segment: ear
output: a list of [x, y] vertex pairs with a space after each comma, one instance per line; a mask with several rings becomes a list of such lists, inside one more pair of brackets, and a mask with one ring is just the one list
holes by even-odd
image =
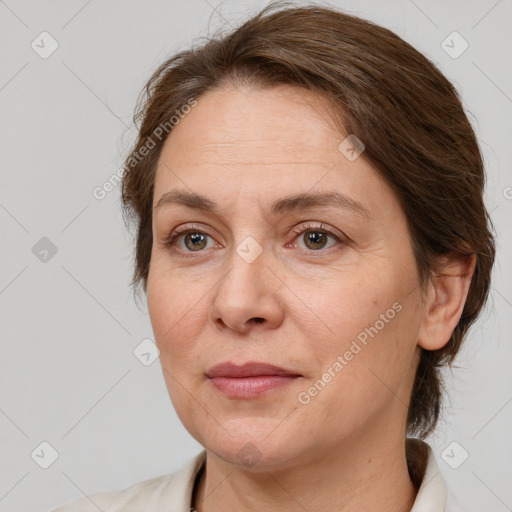
[[418, 336], [418, 345], [427, 350], [436, 350], [445, 346], [448, 342], [461, 317], [476, 263], [476, 254], [458, 255], [443, 256], [440, 262], [440, 269], [439, 274], [432, 277], [428, 285], [424, 306], [424, 316]]

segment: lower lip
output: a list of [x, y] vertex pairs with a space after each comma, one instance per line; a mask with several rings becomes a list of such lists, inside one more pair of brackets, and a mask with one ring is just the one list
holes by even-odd
[[239, 398], [251, 398], [282, 387], [290, 383], [299, 377], [295, 376], [285, 376], [268, 375], [264, 376], [242, 377], [235, 378], [227, 377], [214, 377], [210, 379], [212, 383], [216, 388], [227, 396]]

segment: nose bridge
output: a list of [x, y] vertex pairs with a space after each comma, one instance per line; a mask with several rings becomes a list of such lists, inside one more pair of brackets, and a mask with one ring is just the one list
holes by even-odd
[[252, 236], [248, 236], [231, 249], [228, 264], [229, 268], [228, 272], [219, 284], [217, 296], [217, 301], [221, 300], [226, 304], [230, 304], [233, 308], [236, 304], [241, 308], [246, 308], [250, 303], [254, 304], [265, 293], [264, 288], [268, 289], [268, 285], [262, 277], [265, 265], [268, 263], [268, 255], [264, 254], [263, 247]]
[[233, 329], [242, 330], [246, 328], [249, 321], [256, 318], [261, 323], [262, 319], [271, 324], [278, 322], [281, 315], [281, 309], [277, 295], [278, 282], [267, 268], [271, 254], [270, 250], [264, 250], [261, 244], [252, 236], [246, 236], [231, 250], [228, 262], [228, 270], [217, 286], [212, 307], [214, 316], [213, 320], [217, 323], [220, 321]]

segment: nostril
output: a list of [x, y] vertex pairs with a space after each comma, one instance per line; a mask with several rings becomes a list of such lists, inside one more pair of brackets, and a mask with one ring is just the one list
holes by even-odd
[[264, 319], [260, 317], [256, 317], [252, 320], [256, 323], [260, 323], [264, 322]]

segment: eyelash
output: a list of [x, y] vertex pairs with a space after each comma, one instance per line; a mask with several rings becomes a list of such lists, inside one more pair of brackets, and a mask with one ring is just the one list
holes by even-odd
[[[300, 235], [309, 231], [326, 234], [334, 238], [337, 243], [346, 244], [348, 243], [348, 238], [343, 235], [336, 233], [324, 224], [320, 222], [320, 225], [316, 225], [308, 224], [292, 230], [293, 233], [296, 234], [295, 241]], [[199, 226], [193, 225], [189, 225], [185, 227], [176, 229], [168, 235], [163, 238], [162, 245], [166, 248], [174, 248], [179, 237], [191, 233], [199, 233], [211, 237]], [[307, 252], [312, 253], [318, 252], [324, 254], [334, 248], [334, 246], [327, 249], [320, 249], [316, 251], [306, 249]], [[205, 252], [203, 251], [183, 251], [175, 249], [178, 252], [183, 252], [187, 254], [185, 257], [195, 257], [193, 252]]]
[[[292, 232], [297, 235], [294, 240], [303, 234], [309, 231], [326, 234], [330, 236], [335, 239], [339, 243], [346, 243], [347, 240], [339, 234], [336, 233], [331, 229], [321, 222], [320, 225], [314, 225], [310, 224], [304, 225], [298, 228], [293, 229]], [[307, 252], [323, 252], [327, 251], [332, 248], [327, 249], [315, 251], [312, 250]]]

